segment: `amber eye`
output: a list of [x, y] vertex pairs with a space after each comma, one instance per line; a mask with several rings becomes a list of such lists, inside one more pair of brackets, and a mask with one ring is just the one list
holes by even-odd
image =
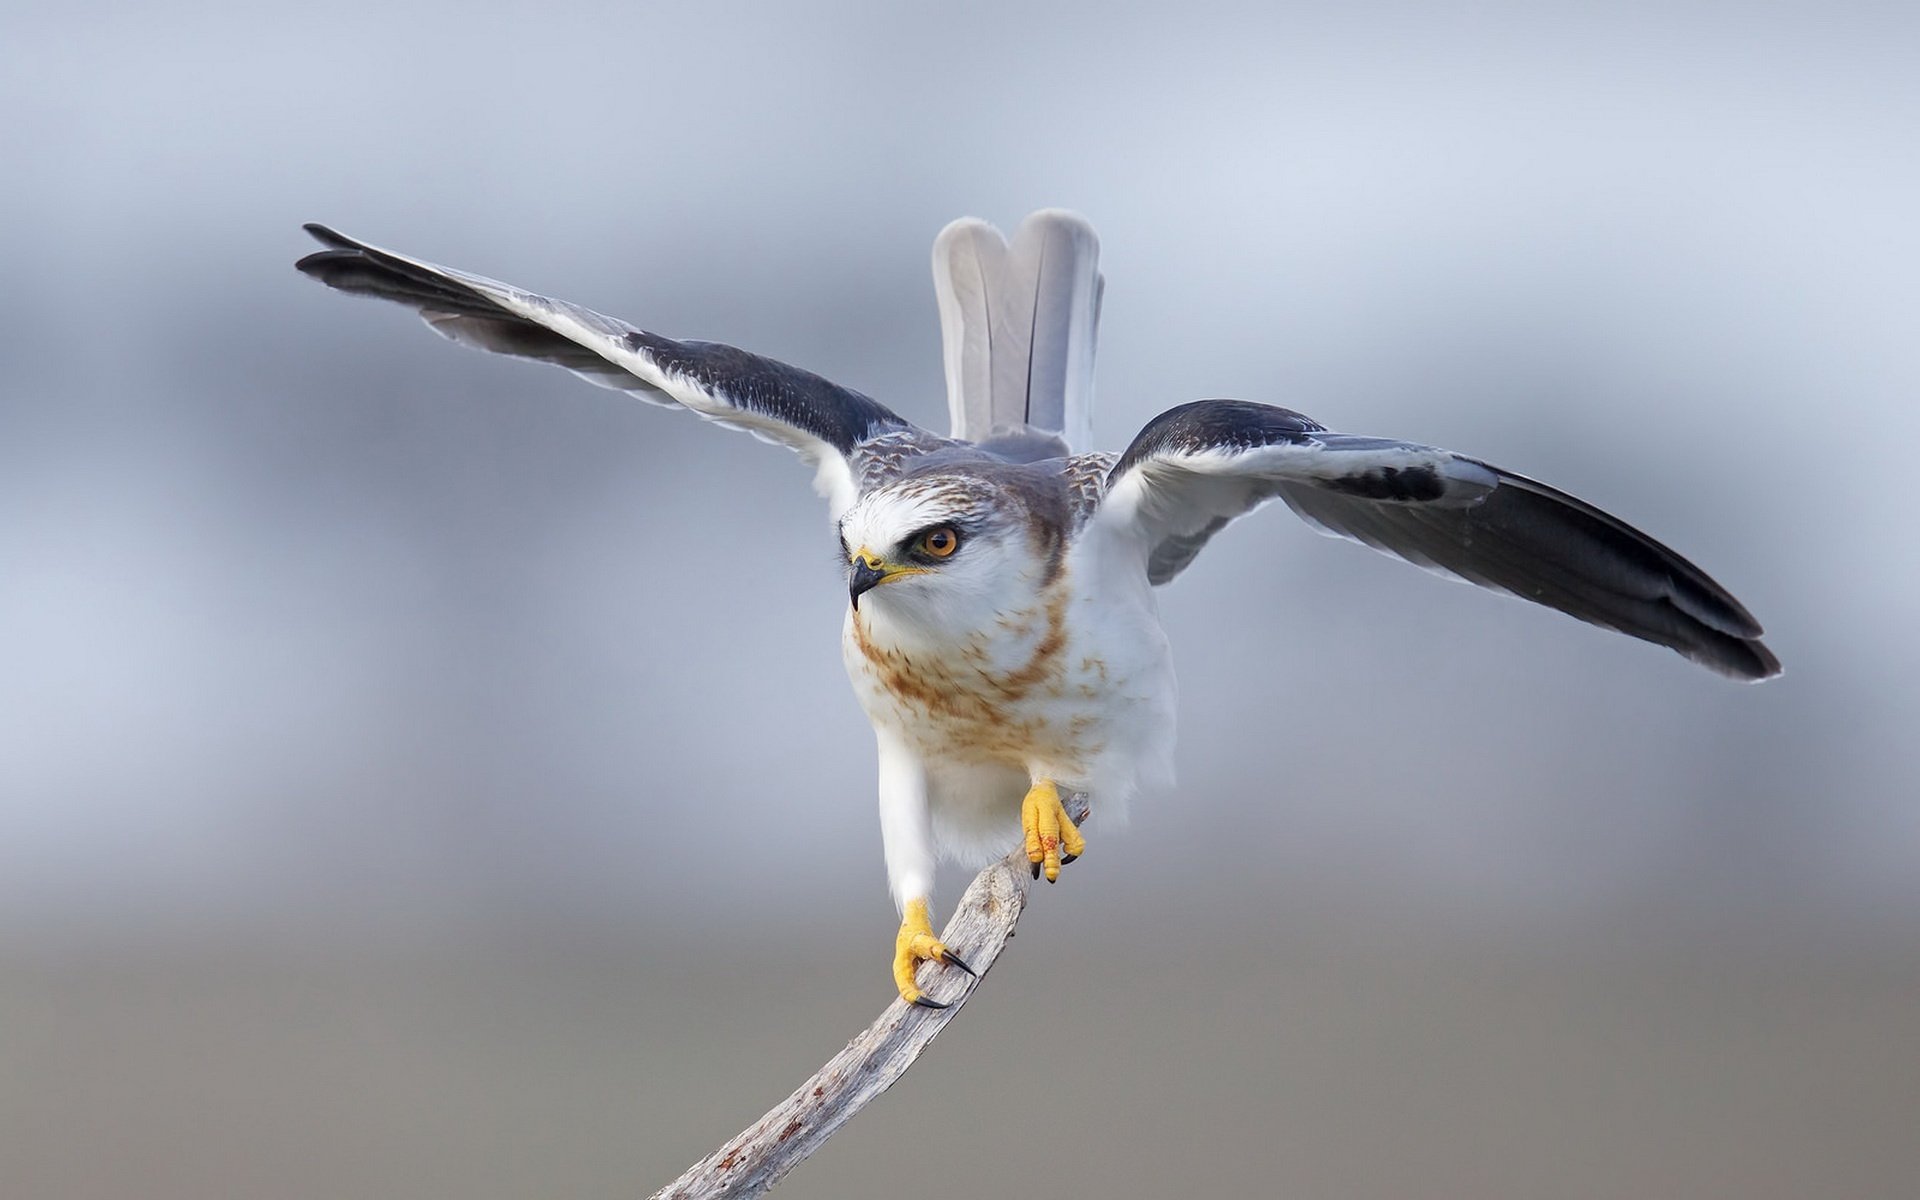
[[950, 527], [943, 526], [928, 531], [920, 536], [915, 549], [933, 557], [944, 558], [951, 556], [959, 547], [959, 537], [956, 531]]

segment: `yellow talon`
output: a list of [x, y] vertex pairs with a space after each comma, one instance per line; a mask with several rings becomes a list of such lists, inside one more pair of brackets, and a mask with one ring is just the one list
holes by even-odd
[[1057, 881], [1063, 860], [1070, 861], [1085, 852], [1086, 844], [1064, 807], [1057, 786], [1050, 780], [1042, 780], [1033, 784], [1022, 803], [1022, 821], [1027, 859], [1036, 866], [1036, 875], [1042, 868], [1049, 882]]
[[946, 1004], [927, 998], [916, 985], [915, 972], [919, 962], [932, 961], [955, 966], [972, 976], [976, 972], [934, 936], [929, 920], [927, 900], [923, 899], [908, 901], [897, 937], [893, 965], [893, 975], [901, 998], [910, 1004], [932, 1008], [945, 1008]]

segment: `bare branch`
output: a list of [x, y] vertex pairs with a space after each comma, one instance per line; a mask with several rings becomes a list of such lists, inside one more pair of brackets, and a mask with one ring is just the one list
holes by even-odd
[[[949, 998], [949, 1007], [940, 1010], [912, 1007], [896, 998], [877, 1020], [781, 1103], [656, 1194], [651, 1200], [705, 1200], [724, 1196], [732, 1200], [761, 1195], [904, 1074], [937, 1035], [955, 1016], [980, 983], [974, 982], [950, 998], [936, 985], [936, 998]], [[1013, 934], [1033, 878], [1023, 850], [1019, 850], [981, 870], [964, 893], [940, 938], [984, 978]], [[1069, 813], [1077, 823], [1086, 820], [1086, 797], [1076, 794], [1064, 797]], [[941, 973], [939, 984], [969, 983], [961, 972], [949, 969]]]

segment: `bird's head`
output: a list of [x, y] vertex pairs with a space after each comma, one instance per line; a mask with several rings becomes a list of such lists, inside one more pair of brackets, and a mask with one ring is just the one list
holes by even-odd
[[839, 531], [851, 602], [856, 611], [932, 632], [958, 633], [987, 627], [997, 615], [1028, 603], [1058, 572], [1062, 540], [1057, 522], [1037, 514], [1031, 499], [998, 472], [970, 470], [913, 474], [862, 496], [843, 517]]

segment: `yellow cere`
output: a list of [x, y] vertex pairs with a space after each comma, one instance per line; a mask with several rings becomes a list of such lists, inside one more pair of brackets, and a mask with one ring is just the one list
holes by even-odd
[[863, 547], [854, 554], [852, 560], [863, 564], [870, 570], [881, 572], [883, 577], [878, 581], [883, 584], [908, 576], [929, 573], [927, 568], [895, 565], [887, 562], [867, 548]]

